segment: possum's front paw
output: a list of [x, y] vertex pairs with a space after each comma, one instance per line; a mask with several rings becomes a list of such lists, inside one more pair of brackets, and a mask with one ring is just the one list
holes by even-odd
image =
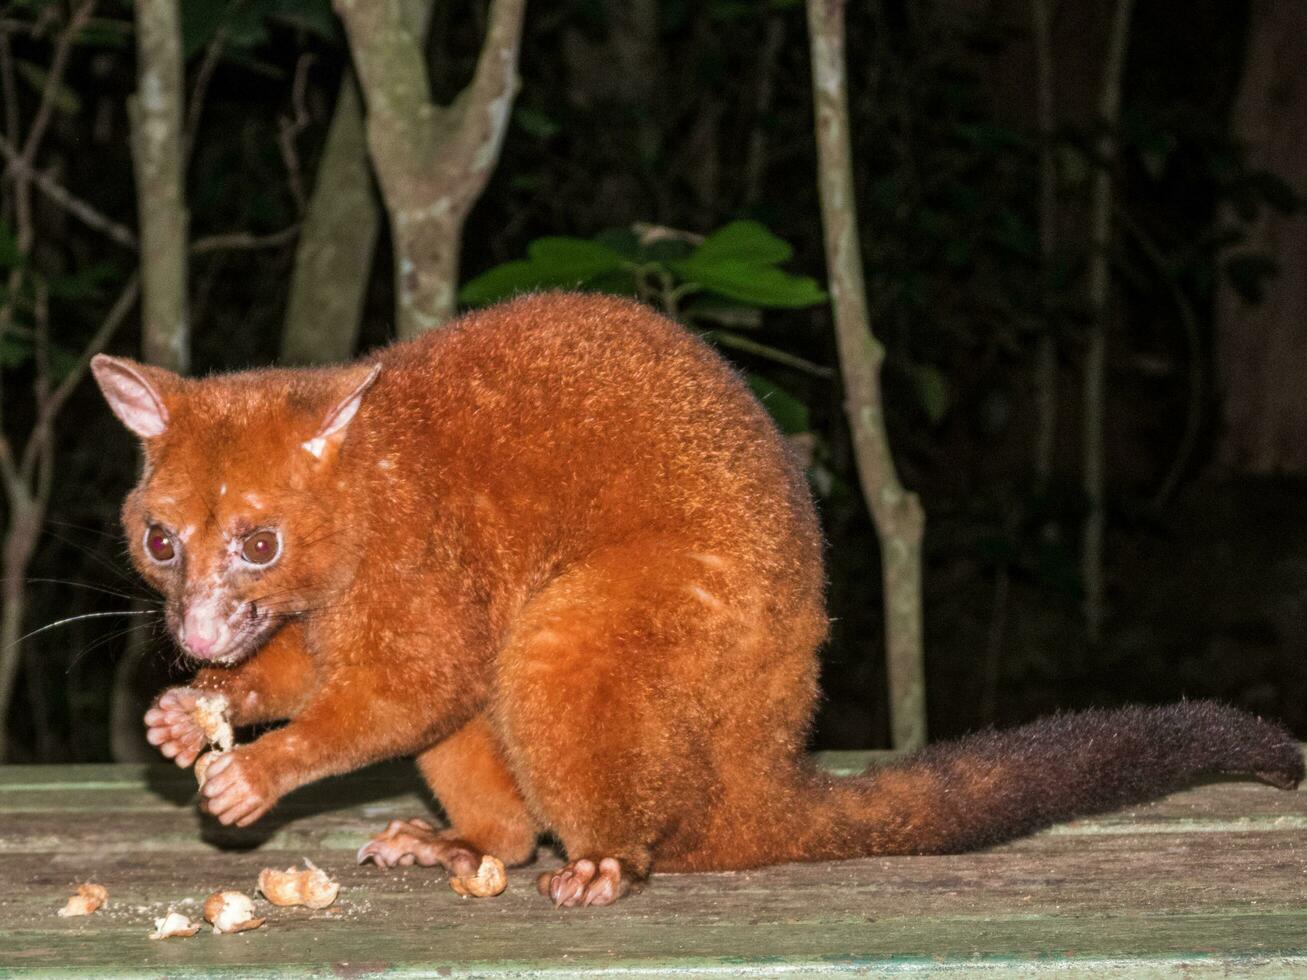
[[239, 747], [230, 752], [220, 754], [206, 770], [204, 784], [201, 789], [201, 809], [212, 815], [224, 825], [248, 826], [269, 811], [283, 793], [277, 781], [267, 769], [252, 759], [250, 749]]
[[196, 709], [205, 692], [186, 687], [175, 687], [165, 691], [144, 715], [147, 741], [158, 748], [162, 754], [183, 768], [190, 767], [209, 742]]

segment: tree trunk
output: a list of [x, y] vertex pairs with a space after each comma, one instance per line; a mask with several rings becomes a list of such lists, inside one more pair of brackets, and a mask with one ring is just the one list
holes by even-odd
[[455, 313], [461, 232], [466, 216], [484, 188], [497, 161], [518, 85], [516, 66], [526, 0], [492, 0], [488, 30], [472, 81], [447, 108], [432, 103], [419, 33], [398, 4], [361, 0], [335, 0], [336, 11], [344, 23], [367, 108], [367, 136], [373, 164], [388, 211], [395, 259], [396, 320], [399, 336], [408, 338], [446, 322]]
[[[1301, 210], [1294, 214], [1262, 213], [1240, 251], [1274, 256], [1282, 271], [1269, 285], [1264, 299], [1256, 306], [1248, 305], [1228, 283], [1222, 283], [1217, 303], [1217, 367], [1225, 420], [1217, 457], [1223, 467], [1250, 474], [1307, 474], [1307, 401], [1301, 395], [1307, 362], [1307, 218]], [[1307, 32], [1307, 5], [1269, 0], [1253, 0], [1251, 30], [1244, 73], [1234, 110], [1233, 127], [1238, 138], [1246, 144], [1249, 166], [1280, 175], [1300, 194], [1307, 190], [1307, 159], [1301, 148], [1307, 144], [1307, 72], [1300, 51], [1300, 40]]]
[[184, 71], [177, 0], [136, 0], [138, 90], [129, 103], [140, 229], [140, 264], [142, 281], [143, 353], [146, 361], [183, 373], [189, 368], [190, 343], [186, 293], [188, 253], [183, 161]]
[[[179, 373], [189, 371], [191, 346], [188, 313], [188, 215], [185, 201], [184, 82], [179, 3], [174, 0], [136, 0], [136, 14], [138, 90], [129, 104], [139, 223], [142, 320], [142, 353], [146, 361]], [[111, 710], [111, 747], [117, 761], [138, 761], [147, 756], [136, 679], [149, 648], [142, 638], [133, 633], [115, 671]]]
[[925, 519], [916, 495], [903, 488], [896, 473], [884, 424], [880, 379], [884, 350], [872, 332], [863, 277], [853, 185], [845, 64], [844, 0], [807, 0], [811, 49], [818, 158], [818, 177], [829, 281], [845, 397], [845, 409], [851, 428], [860, 481], [877, 530], [881, 551], [892, 739], [895, 749], [915, 749], [924, 743], [926, 732], [922, 639], [921, 549]]
[[345, 71], [299, 240], [281, 348], [281, 361], [292, 364], [328, 363], [349, 360], [355, 348], [379, 230], [380, 210], [373, 194], [361, 104], [352, 72]]

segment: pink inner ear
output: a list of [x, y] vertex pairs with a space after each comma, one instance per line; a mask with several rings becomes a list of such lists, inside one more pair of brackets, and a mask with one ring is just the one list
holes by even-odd
[[109, 358], [97, 357], [92, 366], [93, 373], [110, 407], [129, 430], [143, 438], [156, 437], [164, 432], [168, 422], [168, 413], [157, 393], [140, 374]]
[[375, 380], [381, 369], [379, 364], [374, 366], [363, 381], [343, 400], [335, 406], [326, 418], [316, 438], [324, 440], [344, 431], [359, 409], [363, 395]]

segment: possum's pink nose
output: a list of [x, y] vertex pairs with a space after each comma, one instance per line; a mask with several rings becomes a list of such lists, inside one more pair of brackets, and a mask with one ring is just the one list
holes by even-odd
[[220, 650], [227, 645], [230, 636], [230, 632], [224, 620], [214, 614], [211, 609], [193, 607], [186, 611], [183, 619], [181, 641], [183, 645], [189, 652], [198, 657], [203, 657]]

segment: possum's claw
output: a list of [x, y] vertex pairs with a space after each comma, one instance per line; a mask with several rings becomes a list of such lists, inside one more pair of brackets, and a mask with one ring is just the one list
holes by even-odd
[[638, 884], [633, 875], [624, 871], [622, 863], [615, 858], [605, 857], [597, 862], [583, 858], [572, 862], [552, 873], [543, 873], [537, 880], [538, 890], [554, 902], [555, 907], [598, 906], [608, 905], [635, 889]]

